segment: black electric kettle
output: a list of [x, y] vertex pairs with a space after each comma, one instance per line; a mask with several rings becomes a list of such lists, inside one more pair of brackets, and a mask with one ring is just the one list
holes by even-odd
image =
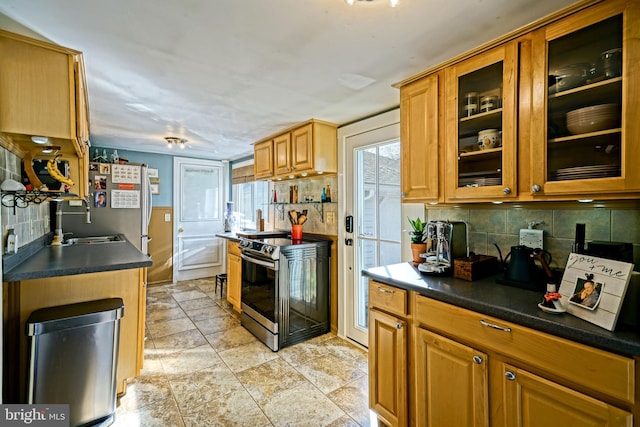
[[535, 259], [542, 259], [542, 264], [548, 266], [551, 262], [551, 256], [548, 252], [541, 249], [534, 249], [523, 245], [511, 247], [511, 250], [503, 260], [499, 246], [495, 244], [499, 254], [504, 271], [504, 280], [499, 281], [502, 283], [533, 290], [543, 290], [546, 280], [546, 276], [543, 272], [535, 263]]

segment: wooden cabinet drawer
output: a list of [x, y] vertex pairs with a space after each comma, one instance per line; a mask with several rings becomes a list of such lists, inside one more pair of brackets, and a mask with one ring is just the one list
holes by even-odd
[[407, 291], [391, 286], [370, 280], [369, 285], [369, 307], [375, 307], [393, 314], [405, 317], [408, 315]]
[[569, 385], [576, 384], [630, 403], [634, 403], [635, 371], [633, 359], [611, 353], [567, 340], [508, 322], [418, 295], [416, 299], [414, 318], [417, 324], [422, 324], [431, 329], [475, 346], [482, 350], [492, 350], [503, 355], [520, 361], [530, 366], [544, 370], [551, 376], [569, 381]]
[[228, 254], [233, 255], [239, 256], [241, 255], [241, 251], [238, 245], [240, 243], [232, 240], [228, 240], [227, 243], [227, 248]]

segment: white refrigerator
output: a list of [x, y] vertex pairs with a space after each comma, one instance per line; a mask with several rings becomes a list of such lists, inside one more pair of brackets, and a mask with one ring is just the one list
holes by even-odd
[[152, 210], [150, 181], [148, 175], [148, 169], [147, 165], [96, 163], [90, 163], [89, 168], [90, 189], [88, 199], [80, 204], [68, 201], [64, 203], [62, 217], [62, 230], [66, 238], [88, 236], [100, 236], [118, 234], [122, 234], [144, 254], [148, 254], [148, 228]]

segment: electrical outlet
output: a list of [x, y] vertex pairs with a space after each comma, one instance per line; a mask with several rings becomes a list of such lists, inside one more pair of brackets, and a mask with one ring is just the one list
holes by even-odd
[[520, 237], [519, 244], [525, 246], [532, 248], [538, 248], [543, 249], [543, 230], [533, 229], [520, 229]]
[[164, 216], [164, 221], [167, 222], [171, 222], [171, 214], [169, 213], [165, 213]]
[[335, 212], [326, 212], [326, 220], [327, 224], [334, 224], [336, 220], [335, 216]]

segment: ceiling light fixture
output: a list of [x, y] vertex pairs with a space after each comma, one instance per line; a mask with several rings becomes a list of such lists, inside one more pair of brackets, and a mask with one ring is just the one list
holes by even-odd
[[167, 140], [167, 145], [169, 149], [171, 149], [173, 145], [179, 145], [181, 149], [184, 149], [186, 144], [187, 140], [183, 138], [173, 137], [165, 137], [166, 142]]
[[48, 137], [40, 136], [32, 136], [31, 139], [35, 144], [43, 145], [49, 143]]
[[[354, 5], [356, 1], [363, 2], [363, 1], [370, 2], [375, 1], [373, 0], [345, 0], [346, 3], [350, 6]], [[395, 7], [398, 4], [399, 0], [389, 0], [390, 5], [391, 7]]]

